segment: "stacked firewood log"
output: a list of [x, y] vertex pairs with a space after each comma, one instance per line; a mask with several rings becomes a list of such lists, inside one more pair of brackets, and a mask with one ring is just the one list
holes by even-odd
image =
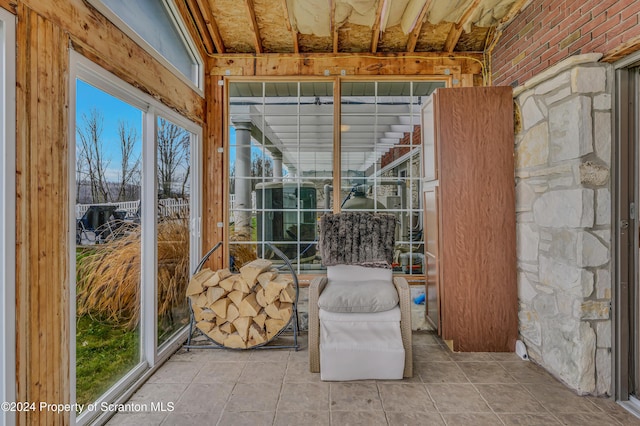
[[197, 328], [218, 344], [231, 348], [250, 348], [267, 342], [288, 324], [292, 316], [296, 294], [292, 277], [278, 274], [269, 260], [257, 259], [240, 268], [240, 274], [232, 274], [227, 268], [214, 272], [209, 269], [203, 269], [192, 277], [186, 292], [190, 300]]

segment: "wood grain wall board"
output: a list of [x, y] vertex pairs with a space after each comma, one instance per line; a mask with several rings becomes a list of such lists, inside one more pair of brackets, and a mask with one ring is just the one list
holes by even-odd
[[323, 76], [327, 70], [332, 75], [340, 75], [342, 69], [346, 71], [348, 76], [357, 75], [400, 75], [404, 76], [419, 75], [444, 75], [446, 70], [452, 77], [461, 79], [462, 74], [482, 74], [482, 55], [473, 53], [462, 56], [450, 56], [434, 53], [390, 54], [379, 53], [379, 54], [301, 54], [241, 55], [222, 55], [211, 58], [209, 70], [213, 73], [220, 75], [225, 75], [230, 71], [233, 75], [254, 76]]
[[125, 81], [135, 86], [185, 116], [198, 123], [204, 122], [204, 98], [140, 47], [101, 14], [82, 0], [66, 0], [62, 2], [23, 0], [22, 3], [48, 20], [50, 20], [68, 34], [74, 49]]
[[440, 117], [438, 136], [440, 163], [440, 199], [442, 307], [442, 338], [453, 341], [455, 351], [513, 351], [517, 335], [517, 295], [515, 245], [515, 210], [513, 149], [512, 92], [510, 87], [468, 88], [437, 90], [435, 99]]
[[17, 1], [15, 0], [0, 0], [0, 7], [5, 9], [9, 11], [14, 14], [16, 14], [17, 10]]
[[[68, 233], [68, 93], [68, 36], [61, 28], [21, 4], [19, 8], [17, 77], [16, 229], [17, 365], [17, 400], [68, 403], [70, 398], [69, 387], [69, 293], [68, 270], [69, 256]], [[70, 413], [56, 413], [44, 410], [18, 413], [17, 420], [19, 424], [55, 424], [68, 423]]]
[[[214, 75], [206, 77], [205, 85], [207, 96], [207, 119], [204, 133], [206, 136], [202, 145], [203, 171], [202, 208], [202, 248], [203, 254], [220, 241], [224, 241], [224, 228], [219, 228], [216, 224], [225, 222], [226, 202], [225, 197], [227, 185], [226, 180], [226, 166], [224, 153], [217, 150], [225, 148], [223, 143], [225, 130], [224, 120], [225, 116], [225, 95], [224, 86], [217, 84], [224, 79]], [[223, 263], [225, 248], [214, 253], [207, 264], [213, 271], [223, 267]]]

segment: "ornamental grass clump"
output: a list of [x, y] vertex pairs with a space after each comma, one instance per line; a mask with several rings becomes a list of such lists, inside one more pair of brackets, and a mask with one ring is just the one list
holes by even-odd
[[[77, 265], [77, 316], [89, 315], [97, 319], [113, 322], [131, 330], [136, 328], [139, 322], [140, 312], [141, 250], [140, 245], [142, 229], [138, 226], [130, 226], [127, 232], [123, 232], [120, 237], [106, 244], [93, 246], [91, 252], [78, 258]], [[158, 268], [157, 272], [158, 292], [158, 315], [171, 317], [173, 310], [185, 304], [185, 293], [189, 278], [189, 232], [187, 219], [169, 219], [159, 223], [157, 231], [157, 248]]]

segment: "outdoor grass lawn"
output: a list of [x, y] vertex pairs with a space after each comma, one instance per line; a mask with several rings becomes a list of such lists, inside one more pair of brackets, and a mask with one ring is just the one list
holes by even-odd
[[92, 403], [110, 387], [138, 363], [140, 358], [138, 330], [129, 331], [120, 326], [97, 320], [87, 316], [77, 318], [76, 327], [76, 402], [81, 404]]

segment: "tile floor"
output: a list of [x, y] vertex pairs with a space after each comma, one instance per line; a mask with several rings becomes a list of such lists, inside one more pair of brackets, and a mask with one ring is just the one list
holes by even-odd
[[414, 336], [414, 378], [396, 381], [321, 382], [318, 374], [309, 373], [305, 334], [301, 336], [301, 351], [279, 349], [240, 351], [195, 349], [188, 352], [181, 349], [150, 378], [130, 399], [129, 403], [174, 403], [174, 411], [169, 413], [118, 413], [110, 420], [109, 425], [252, 425], [368, 425], [552, 425], [557, 424], [587, 426], [640, 425], [640, 421], [609, 399], [577, 396], [534, 363], [522, 361], [514, 353], [452, 353], [437, 337], [427, 332], [416, 332]]

